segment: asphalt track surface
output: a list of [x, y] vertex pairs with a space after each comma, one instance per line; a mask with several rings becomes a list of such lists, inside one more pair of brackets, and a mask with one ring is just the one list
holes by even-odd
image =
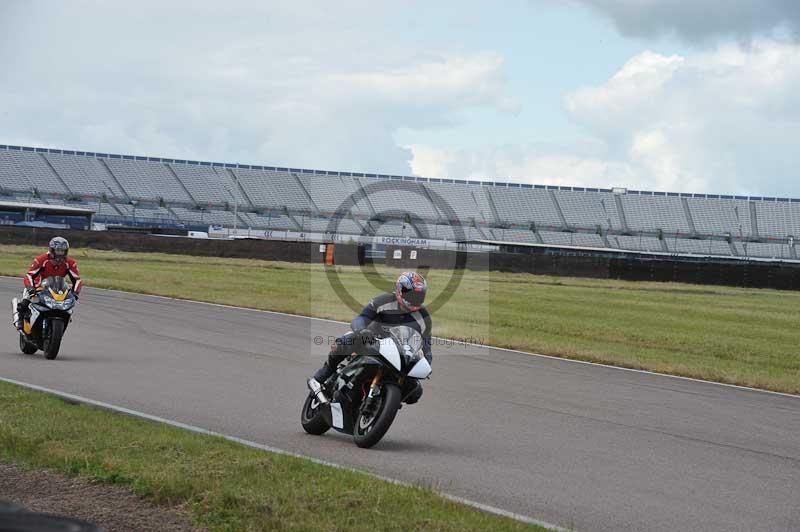
[[[313, 337], [338, 335], [344, 326], [339, 323], [87, 288], [55, 362], [18, 352], [16, 332], [9, 326], [0, 327], [0, 376], [70, 393], [409, 482], [420, 482], [448, 493], [580, 531], [800, 531], [800, 398], [467, 345], [436, 348], [433, 379], [425, 383], [425, 394], [418, 405], [404, 407], [384, 440], [374, 450], [359, 450], [348, 436], [331, 432], [321, 437], [306, 435], [299, 424], [299, 411], [306, 392], [304, 380], [320, 363], [327, 347], [314, 345]], [[0, 279], [0, 297], [7, 301], [19, 292], [20, 280]]]

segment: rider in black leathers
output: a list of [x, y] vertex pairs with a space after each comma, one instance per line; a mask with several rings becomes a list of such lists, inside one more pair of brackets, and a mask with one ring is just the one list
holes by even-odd
[[[372, 299], [359, 315], [351, 321], [351, 331], [336, 340], [330, 351], [327, 361], [308, 381], [309, 388], [316, 393], [321, 389], [321, 385], [332, 375], [341, 361], [349, 355], [358, 351], [360, 346], [373, 342], [376, 334], [380, 332], [380, 328], [401, 325], [409, 326], [419, 332], [423, 340], [423, 353], [428, 362], [432, 363], [431, 338], [432, 323], [430, 315], [423, 305], [427, 289], [427, 284], [424, 278], [415, 272], [405, 272], [399, 276], [394, 293], [384, 293]], [[416, 403], [422, 395], [422, 385], [415, 379], [409, 379], [403, 390], [404, 401], [408, 404]]]

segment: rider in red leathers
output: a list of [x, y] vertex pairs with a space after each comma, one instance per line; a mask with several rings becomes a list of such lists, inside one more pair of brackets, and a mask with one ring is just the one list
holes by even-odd
[[[25, 288], [18, 308], [21, 318], [26, 318], [28, 314], [28, 308], [30, 304], [30, 299], [43, 280], [52, 277], [68, 277], [72, 283], [72, 290], [77, 298], [82, 287], [82, 283], [76, 261], [68, 256], [69, 244], [67, 240], [61, 237], [55, 237], [50, 240], [48, 252], [35, 258], [24, 278], [23, 283]], [[19, 327], [21, 327], [24, 319], [19, 319]]]

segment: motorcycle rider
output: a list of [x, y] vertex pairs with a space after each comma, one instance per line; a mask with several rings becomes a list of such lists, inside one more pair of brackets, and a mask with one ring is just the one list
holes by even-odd
[[35, 258], [23, 280], [24, 288], [21, 300], [18, 304], [19, 317], [18, 328], [22, 329], [24, 321], [28, 318], [31, 298], [42, 281], [50, 277], [69, 277], [72, 283], [72, 290], [77, 300], [82, 284], [76, 260], [68, 256], [69, 248], [69, 243], [64, 237], [56, 236], [50, 240], [47, 253], [40, 255]]
[[[336, 340], [330, 351], [326, 362], [307, 382], [309, 389], [318, 396], [322, 393], [322, 385], [335, 371], [340, 362], [352, 353], [357, 353], [363, 346], [372, 344], [375, 340], [375, 334], [380, 332], [381, 327], [403, 325], [409, 326], [419, 332], [423, 340], [423, 353], [428, 362], [432, 362], [431, 341], [432, 320], [429, 313], [423, 305], [427, 290], [427, 281], [416, 272], [403, 272], [397, 279], [394, 293], [388, 292], [373, 298], [363, 310], [350, 322], [351, 331]], [[404, 401], [408, 404], [415, 404], [422, 395], [422, 386], [417, 379], [407, 379], [403, 392]]]

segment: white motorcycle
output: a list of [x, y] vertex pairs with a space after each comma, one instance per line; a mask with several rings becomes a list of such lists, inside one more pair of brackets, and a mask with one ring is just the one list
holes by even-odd
[[410, 381], [429, 378], [432, 369], [423, 352], [423, 339], [417, 331], [407, 326], [387, 327], [374, 342], [357, 346], [359, 353], [353, 354], [341, 363], [334, 374], [322, 384], [321, 393], [310, 392], [305, 400], [301, 416], [301, 423], [305, 431], [311, 434], [320, 435], [332, 428], [340, 432], [352, 435], [357, 446], [368, 449], [378, 443], [388, 430], [402, 404], [404, 389], [416, 390]]

